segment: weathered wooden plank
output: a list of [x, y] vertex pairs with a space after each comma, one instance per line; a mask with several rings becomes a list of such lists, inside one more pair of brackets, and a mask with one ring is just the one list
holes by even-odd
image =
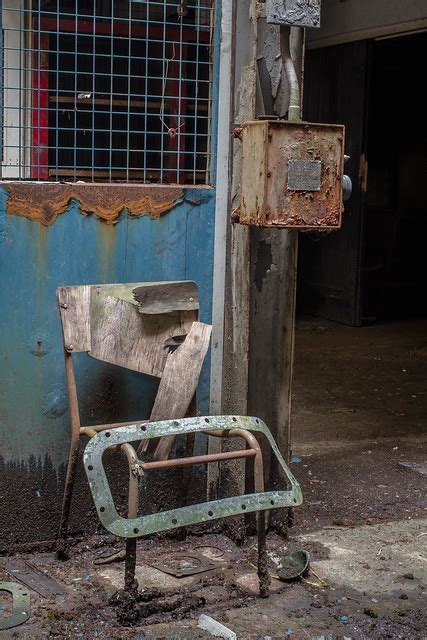
[[196, 283], [191, 281], [181, 281], [183, 282], [146, 283], [133, 289], [133, 295], [138, 305], [138, 310], [144, 314], [160, 314], [169, 313], [175, 311], [193, 311], [199, 309], [198, 291]]
[[[90, 342], [90, 306], [91, 290], [94, 288], [100, 289], [101, 285], [78, 285], [74, 286], [64, 286], [57, 289], [57, 298], [60, 310], [61, 319], [63, 328], [64, 344], [67, 350], [74, 353], [90, 351], [91, 347]], [[129, 302], [136, 303], [133, 299], [131, 291], [134, 287], [141, 285], [145, 283], [135, 283], [130, 285], [126, 284], [114, 284], [102, 285], [102, 289], [117, 297], [129, 298]]]
[[186, 335], [190, 330], [193, 321], [197, 319], [198, 311], [184, 311], [152, 316], [139, 313], [135, 300], [122, 299], [109, 294], [109, 288], [100, 286], [92, 288], [90, 306], [91, 346], [90, 355], [103, 361], [153, 376], [161, 377], [165, 365], [168, 352], [167, 342], [177, 336]]
[[[254, 283], [251, 305], [251, 326], [249, 394], [248, 414], [259, 416], [269, 427], [283, 456], [287, 458], [289, 453], [291, 398], [291, 388], [293, 361], [295, 311], [296, 274], [298, 231], [255, 229], [252, 233], [252, 243], [254, 259], [252, 267], [252, 279]], [[266, 486], [270, 488], [277, 487], [281, 479], [277, 476], [280, 472], [268, 446], [263, 452], [266, 474]]]
[[90, 350], [90, 319], [89, 312], [90, 292], [91, 286], [75, 286], [69, 287], [65, 286], [57, 289], [57, 298], [59, 306], [65, 347], [69, 352], [85, 352]]
[[[181, 418], [185, 416], [197, 388], [202, 367], [209, 346], [212, 327], [204, 323], [194, 322], [183, 344], [168, 356], [149, 421], [155, 421], [167, 419]], [[163, 460], [168, 458], [175, 436], [161, 438], [154, 455], [154, 460]]]
[[56, 595], [65, 595], [67, 591], [65, 587], [52, 577], [43, 573], [31, 563], [18, 559], [10, 559], [5, 565], [5, 569], [14, 579], [19, 581], [40, 595], [45, 598], [50, 598]]

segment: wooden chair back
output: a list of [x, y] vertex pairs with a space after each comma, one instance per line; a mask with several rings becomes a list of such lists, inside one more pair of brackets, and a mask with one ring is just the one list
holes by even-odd
[[91, 357], [135, 371], [157, 377], [162, 377], [168, 355], [174, 347], [182, 343], [199, 317], [199, 305], [197, 285], [190, 281], [166, 282], [93, 285], [68, 286], [60, 287], [57, 291], [57, 295], [62, 325], [64, 349], [69, 353], [87, 352]]

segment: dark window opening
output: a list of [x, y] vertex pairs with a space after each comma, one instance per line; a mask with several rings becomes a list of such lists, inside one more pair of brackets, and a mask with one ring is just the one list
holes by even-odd
[[52, 1], [34, 0], [30, 9], [22, 0], [8, 0], [1, 10], [5, 35], [3, 43], [5, 79], [2, 177], [45, 180], [202, 184], [209, 183], [213, 18], [212, 0], [164, 1], [151, 2], [62, 0]]

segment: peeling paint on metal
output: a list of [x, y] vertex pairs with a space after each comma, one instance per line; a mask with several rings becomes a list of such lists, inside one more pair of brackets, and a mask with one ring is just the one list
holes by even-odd
[[131, 216], [140, 216], [146, 214], [153, 218], [159, 218], [161, 214], [173, 208], [183, 198], [183, 188], [176, 186], [106, 184], [86, 184], [13, 182], [2, 184], [8, 193], [7, 208], [7, 214], [22, 216], [39, 222], [46, 226], [50, 225], [56, 220], [58, 216], [66, 211], [73, 200], [79, 202], [81, 214], [94, 214], [107, 223], [114, 224], [118, 219], [123, 210], [127, 210]]
[[[55, 288], [68, 284], [194, 279], [198, 283], [203, 322], [211, 321], [213, 240], [215, 213], [215, 189], [184, 189], [184, 198], [168, 214], [160, 217], [121, 215], [116, 225], [101, 224], [95, 216], [81, 215], [78, 204], [73, 202], [66, 215], [59, 215], [54, 224], [47, 226], [18, 215], [6, 215], [6, 192], [0, 187], [0, 225], [4, 224], [4, 235], [0, 253], [0, 271], [3, 283], [3, 313], [0, 318], [0, 452], [0, 486], [4, 489], [0, 502], [0, 548], [20, 542], [52, 539], [56, 533], [69, 436], [68, 403], [66, 398], [60, 321], [55, 296]], [[99, 362], [82, 353], [75, 362], [83, 424], [140, 419], [149, 414], [158, 383], [156, 379]], [[72, 530], [92, 530], [95, 522], [89, 494], [84, 500], [82, 481], [73, 515]], [[176, 497], [172, 489], [180, 486], [180, 477], [170, 474], [171, 482], [159, 493], [154, 486], [146, 489], [147, 499], [160, 508], [163, 503], [173, 506]], [[209, 362], [207, 362], [198, 393], [201, 410], [207, 413], [209, 397]], [[12, 487], [16, 487], [21, 500], [12, 507]]]
[[68, 410], [68, 398], [66, 389], [63, 384], [53, 383], [44, 396], [42, 402], [42, 409], [43, 415], [53, 419], [58, 418], [65, 414]]

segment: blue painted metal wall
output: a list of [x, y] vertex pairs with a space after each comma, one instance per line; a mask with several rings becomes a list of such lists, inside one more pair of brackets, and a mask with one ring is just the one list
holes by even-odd
[[[27, 218], [6, 214], [7, 191], [0, 185], [0, 532], [0, 549], [16, 543], [53, 538], [56, 533], [68, 452], [69, 434], [68, 404], [63, 361], [61, 329], [55, 294], [57, 286], [63, 285], [191, 279], [198, 284], [202, 321], [211, 322], [214, 239], [215, 189], [184, 189], [184, 198], [169, 211], [154, 220], [147, 215], [136, 217], [122, 212], [116, 224], [108, 225], [94, 216], [81, 215], [78, 203], [74, 203], [48, 227]], [[84, 353], [75, 356], [82, 423], [134, 420], [149, 414], [158, 381], [92, 359]], [[221, 5], [220, 1], [216, 4], [212, 131], [217, 132], [217, 118]], [[206, 413], [209, 407], [209, 357], [203, 371], [198, 393], [199, 408]], [[80, 506], [73, 527], [81, 527], [82, 512], [87, 511], [88, 501], [83, 500], [84, 490], [78, 489], [75, 502]], [[212, 181], [215, 184], [216, 135], [211, 139]], [[94, 511], [91, 516], [92, 527], [97, 523]]]
[[[49, 228], [23, 217], [5, 214], [6, 192], [0, 186], [0, 271], [1, 293], [0, 344], [0, 449], [4, 464], [0, 471], [1, 502], [4, 509], [2, 528], [8, 527], [11, 506], [9, 490], [24, 477], [28, 480], [21, 498], [29, 511], [47, 496], [40, 496], [40, 486], [45, 475], [58, 484], [49, 499], [58, 501], [63, 469], [68, 453], [69, 425], [60, 322], [55, 295], [56, 287], [66, 284], [76, 284], [191, 279], [197, 282], [200, 294], [202, 320], [209, 322], [211, 318], [214, 209], [214, 189], [188, 189], [182, 202], [158, 219], [152, 219], [147, 215], [137, 218], [122, 214], [115, 225], [106, 224], [94, 216], [81, 215], [77, 204], [72, 204]], [[77, 357], [76, 376], [81, 381], [80, 394], [83, 423], [136, 419], [148, 414], [156, 388], [157, 381], [92, 359], [83, 353]], [[205, 372], [200, 391], [201, 407], [208, 410], [208, 379]], [[15, 530], [20, 520], [19, 513], [10, 524]]]

